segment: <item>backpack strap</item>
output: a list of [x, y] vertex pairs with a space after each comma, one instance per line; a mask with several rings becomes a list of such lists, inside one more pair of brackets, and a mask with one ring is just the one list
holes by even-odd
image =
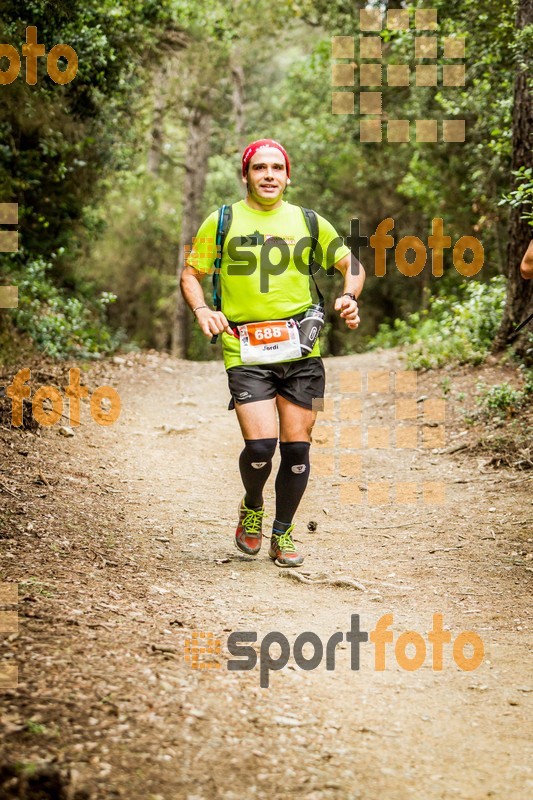
[[308, 263], [310, 275], [313, 281], [319, 299], [319, 303], [324, 309], [324, 297], [320, 290], [314, 277], [315, 267], [320, 268], [315, 259], [315, 250], [318, 243], [319, 231], [318, 221], [316, 213], [314, 210], [301, 207], [302, 212], [312, 240], [312, 244]]
[[219, 289], [220, 279], [219, 277], [220, 273], [223, 250], [226, 237], [232, 221], [232, 209], [231, 205], [222, 205], [219, 210], [216, 238], [216, 242], [217, 254], [214, 262], [213, 283], [213, 302], [217, 311], [221, 310], [221, 297]]
[[[222, 257], [225, 240], [232, 221], [232, 205], [222, 205], [219, 209], [216, 237], [216, 250], [217, 254], [214, 262], [213, 283], [213, 303], [217, 311], [221, 311], [220, 274]], [[215, 344], [218, 338], [218, 334], [214, 334], [211, 340], [211, 344]]]

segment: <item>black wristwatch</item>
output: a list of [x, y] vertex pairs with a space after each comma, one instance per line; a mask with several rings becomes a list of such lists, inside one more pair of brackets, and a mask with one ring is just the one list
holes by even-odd
[[349, 296], [352, 300], [356, 301], [356, 297], [353, 293], [345, 292], [342, 296]]

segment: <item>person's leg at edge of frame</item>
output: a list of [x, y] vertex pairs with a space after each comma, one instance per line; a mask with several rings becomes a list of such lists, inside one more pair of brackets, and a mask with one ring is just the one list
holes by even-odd
[[316, 411], [299, 406], [278, 395], [277, 404], [280, 421], [280, 445], [281, 461], [275, 484], [276, 498], [276, 517], [273, 524], [269, 555], [279, 567], [293, 567], [301, 565], [304, 559], [297, 551], [291, 536], [294, 525], [292, 521], [307, 486], [310, 472], [310, 462], [309, 458], [311, 433], [316, 417]]
[[234, 403], [245, 444], [239, 458], [239, 468], [245, 491], [245, 495], [239, 506], [239, 517], [235, 537], [235, 543], [237, 548], [248, 555], [257, 555], [262, 545], [262, 519], [264, 514], [263, 489], [272, 469], [272, 460], [277, 444], [277, 424], [275, 412], [275, 399], [244, 404]]

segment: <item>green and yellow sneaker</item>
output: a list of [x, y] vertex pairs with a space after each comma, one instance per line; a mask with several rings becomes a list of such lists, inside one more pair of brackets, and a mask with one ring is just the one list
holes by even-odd
[[262, 542], [262, 518], [264, 514], [264, 506], [257, 510], [246, 508], [243, 498], [239, 506], [239, 519], [236, 531], [235, 543], [237, 548], [248, 555], [257, 555], [260, 550]]
[[297, 553], [291, 534], [295, 525], [291, 525], [285, 533], [278, 534], [272, 533], [269, 554], [270, 558], [273, 559], [275, 564], [280, 567], [295, 567], [300, 565], [304, 562], [304, 557]]

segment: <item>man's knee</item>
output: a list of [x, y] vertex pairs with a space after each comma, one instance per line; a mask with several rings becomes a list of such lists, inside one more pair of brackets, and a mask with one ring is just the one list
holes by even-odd
[[257, 463], [270, 462], [274, 456], [278, 440], [275, 438], [264, 438], [260, 439], [244, 439], [245, 446], [242, 454], [248, 458], [253, 463]]
[[293, 469], [294, 472], [305, 472], [308, 466], [309, 460], [309, 455], [310, 443], [306, 441], [293, 441], [289, 442], [280, 442], [280, 451], [282, 460], [287, 463], [292, 467], [304, 467], [304, 469]]

